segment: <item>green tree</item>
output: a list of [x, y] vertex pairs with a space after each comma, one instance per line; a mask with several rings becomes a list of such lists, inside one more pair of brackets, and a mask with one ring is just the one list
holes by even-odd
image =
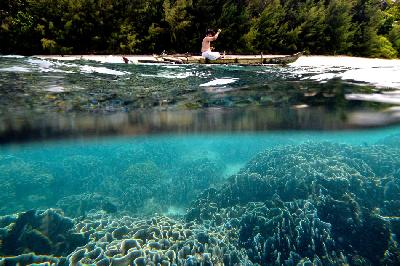
[[245, 38], [250, 42], [252, 42], [247, 45], [250, 47], [254, 47], [258, 51], [269, 53], [273, 53], [282, 50], [286, 50], [288, 45], [286, 41], [286, 36], [288, 35], [289, 29], [288, 22], [285, 22], [285, 10], [281, 4], [279, 0], [270, 0], [258, 18], [253, 18], [251, 27], [248, 34]]
[[245, 41], [245, 33], [249, 31], [250, 28], [249, 17], [245, 9], [245, 2], [240, 0], [238, 1], [227, 1], [223, 6], [221, 15], [217, 23], [218, 26], [224, 30], [220, 37], [218, 43], [218, 48], [231, 52], [242, 53], [247, 52]]
[[389, 39], [392, 44], [393, 48], [396, 50], [398, 55], [400, 55], [400, 24], [395, 24], [392, 29], [389, 33]]
[[176, 50], [183, 51], [193, 49], [197, 42], [192, 38], [192, 26], [193, 18], [190, 13], [193, 6], [192, 0], [177, 0], [173, 2], [169, 0], [164, 0], [164, 8], [165, 20], [168, 24], [171, 38], [171, 42], [176, 48]]
[[382, 11], [380, 9], [380, 0], [357, 0], [353, 8], [353, 26], [352, 30], [354, 31], [353, 46], [352, 50], [355, 55], [366, 56], [371, 56], [374, 49], [374, 52], [381, 43], [378, 37], [377, 33], [383, 19], [382, 15]]
[[309, 51], [313, 53], [325, 53], [326, 49], [325, 45], [327, 42], [326, 35], [321, 33], [324, 33], [327, 27], [326, 22], [326, 12], [325, 7], [322, 1], [307, 1], [299, 7], [298, 14], [299, 26], [297, 26], [300, 33], [296, 37], [299, 41], [298, 45], [297, 50]]
[[326, 42], [325, 44], [327, 53], [340, 54], [344, 54], [349, 53], [352, 46], [352, 42], [354, 33], [352, 30], [352, 20], [351, 13], [353, 6], [353, 1], [343, 0], [330, 0], [326, 12], [326, 27], [324, 33], [326, 37]]
[[0, 53], [34, 54], [39, 53], [153, 53], [165, 50], [169, 51], [198, 53], [206, 28], [222, 28], [223, 32], [216, 44], [218, 50], [236, 53], [289, 53], [302, 50], [312, 53], [335, 54], [352, 54], [362, 56], [394, 57], [400, 55], [400, 25], [400, 1], [388, 0], [384, 1], [378, 0], [146, 0], [2, 0], [0, 4]]

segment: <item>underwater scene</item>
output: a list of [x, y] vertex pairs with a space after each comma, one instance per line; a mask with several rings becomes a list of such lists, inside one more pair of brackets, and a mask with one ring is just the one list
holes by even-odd
[[400, 88], [399, 65], [386, 60], [354, 64], [352, 59], [342, 58], [318, 65], [313, 58], [306, 58], [287, 66], [268, 66], [154, 65], [150, 64], [124, 65], [113, 61], [101, 62], [77, 60], [69, 61], [3, 55], [0, 59], [0, 265], [286, 265], [400, 265]]

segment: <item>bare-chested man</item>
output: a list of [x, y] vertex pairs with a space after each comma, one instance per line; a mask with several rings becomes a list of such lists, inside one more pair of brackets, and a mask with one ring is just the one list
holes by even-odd
[[211, 49], [211, 42], [217, 39], [221, 30], [220, 28], [216, 34], [213, 30], [208, 29], [206, 33], [206, 38], [205, 36], [202, 42], [202, 49], [201, 47], [202, 56], [210, 60], [215, 60], [221, 58], [221, 56], [219, 52], [212, 52]]

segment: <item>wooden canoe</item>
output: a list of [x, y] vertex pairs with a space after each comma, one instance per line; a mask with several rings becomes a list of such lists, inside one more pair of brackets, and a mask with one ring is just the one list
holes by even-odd
[[292, 55], [231, 55], [227, 55], [222, 58], [216, 60], [212, 60], [206, 59], [201, 56], [181, 55], [153, 55], [154, 60], [138, 60], [139, 63], [155, 63], [178, 64], [225, 64], [248, 65], [278, 64], [284, 65], [295, 62], [303, 53], [297, 53]]

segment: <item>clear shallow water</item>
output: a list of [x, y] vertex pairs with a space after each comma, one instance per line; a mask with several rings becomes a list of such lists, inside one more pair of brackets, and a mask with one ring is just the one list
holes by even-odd
[[[58, 207], [57, 202], [64, 197], [89, 193], [99, 193], [104, 196], [113, 196], [122, 211], [144, 214], [142, 208], [136, 209], [124, 205], [124, 200], [119, 197], [133, 188], [120, 187], [118, 191], [113, 191], [113, 183], [117, 184], [128, 177], [131, 182], [143, 182], [153, 191], [139, 201], [146, 201], [146, 197], [153, 198], [159, 188], [157, 182], [170, 184], [185, 200], [161, 206], [161, 202], [156, 203], [163, 209], [148, 210], [147, 214], [160, 211], [165, 212], [176, 204], [184, 211], [200, 192], [209, 187], [214, 187], [230, 176], [236, 174], [254, 157], [263, 151], [288, 146], [298, 146], [305, 143], [336, 143], [359, 147], [377, 145], [388, 138], [396, 141], [400, 132], [399, 126], [383, 129], [352, 131], [323, 132], [301, 131], [281, 131], [274, 133], [261, 133], [182, 135], [163, 135], [150, 137], [122, 138], [109, 138], [96, 140], [64, 141], [54, 141], [42, 143], [3, 145], [0, 150], [1, 182], [11, 188], [13, 183], [18, 185], [2, 195], [0, 213], [5, 214], [35, 208]], [[190, 179], [186, 182], [194, 182], [190, 190], [181, 193], [175, 182], [181, 179]], [[82, 213], [70, 213], [75, 216]]]
[[[309, 131], [283, 131], [272, 133], [177, 135], [160, 135], [148, 137], [111, 138], [99, 140], [61, 141], [3, 145], [0, 150], [0, 181], [2, 185], [0, 220], [1, 255], [17, 255], [33, 251], [37, 256], [23, 256], [7, 259], [7, 263], [51, 261], [63, 265], [73, 264], [77, 261], [94, 263], [124, 260], [139, 265], [139, 260], [162, 261], [183, 265], [189, 261], [197, 263], [208, 261], [228, 265], [246, 265], [251, 264], [272, 265], [274, 261], [326, 263], [355, 265], [361, 259], [363, 265], [374, 264], [396, 265], [398, 230], [400, 210], [400, 127], [354, 131], [313, 132]], [[127, 253], [125, 245], [136, 246]], [[42, 256], [48, 254], [62, 256], [58, 258]], [[161, 258], [152, 258], [154, 251]], [[276, 245], [280, 241], [289, 241], [282, 245]], [[193, 250], [186, 255], [186, 248]], [[366, 241], [360, 242], [361, 235]]]
[[[376, 95], [385, 95], [390, 91], [396, 99], [396, 80], [389, 81], [394, 87], [389, 89], [374, 82], [349, 80], [342, 77], [360, 69], [348, 63], [309, 67], [304, 61], [288, 67], [271, 66], [253, 67], [98, 64], [86, 61], [66, 62], [20, 57], [3, 57], [0, 69], [1, 110], [0, 183], [0, 262], [13, 265], [46, 262], [62, 265], [158, 265], [305, 265], [398, 265], [400, 261], [399, 241], [400, 237], [400, 129], [398, 125], [398, 108], [394, 101], [376, 101]], [[392, 70], [396, 67], [382, 67], [379, 71]], [[368, 100], [350, 98], [364, 95]], [[362, 71], [374, 69], [364, 64]], [[91, 138], [100, 135], [108, 135], [104, 138]]]

